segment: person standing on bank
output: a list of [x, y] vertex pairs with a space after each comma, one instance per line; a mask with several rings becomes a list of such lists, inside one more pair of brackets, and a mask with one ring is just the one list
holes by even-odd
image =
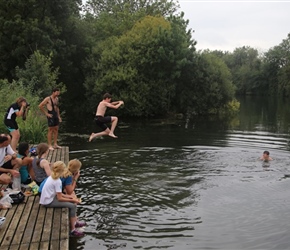
[[[58, 103], [58, 96], [60, 95], [60, 91], [59, 88], [53, 88], [51, 96], [46, 97], [39, 105], [40, 110], [46, 115], [48, 122], [48, 132], [47, 137], [49, 148], [49, 150], [53, 150], [58, 148], [62, 148], [57, 144], [58, 135], [59, 123], [63, 121], [62, 120], [60, 116], [60, 113]], [[52, 138], [54, 140], [54, 144], [52, 147]]]
[[[90, 142], [95, 138], [103, 135], [107, 135], [113, 137], [113, 138], [117, 138], [117, 137], [114, 133], [114, 131], [118, 122], [118, 117], [114, 116], [104, 116], [107, 108], [117, 109], [122, 105], [125, 103], [122, 100], [113, 102], [111, 102], [112, 97], [111, 94], [107, 93], [103, 95], [103, 99], [99, 104], [97, 108], [96, 113], [95, 121], [96, 123], [103, 131], [98, 133], [92, 133], [89, 138], [89, 142]], [[107, 123], [112, 123], [111, 128], [110, 130], [106, 124]]]
[[29, 105], [24, 97], [21, 97], [17, 98], [16, 102], [11, 105], [10, 106], [5, 113], [4, 122], [5, 125], [9, 131], [12, 138], [11, 141], [11, 145], [12, 149], [16, 152], [18, 150], [16, 150], [20, 137], [20, 133], [18, 125], [16, 121], [17, 116], [18, 117], [22, 117], [24, 121], [26, 118], [27, 113], [29, 109]]

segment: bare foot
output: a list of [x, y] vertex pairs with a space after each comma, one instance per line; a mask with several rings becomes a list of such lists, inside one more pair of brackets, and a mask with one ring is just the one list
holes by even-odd
[[50, 145], [49, 150], [53, 151], [55, 149], [51, 146]]
[[109, 133], [109, 136], [115, 138], [119, 138], [117, 136], [112, 133]]
[[94, 134], [95, 133], [92, 133], [89, 138], [89, 142], [91, 142], [94, 137], [93, 138]]
[[58, 145], [54, 145], [54, 149], [61, 149], [62, 147]]

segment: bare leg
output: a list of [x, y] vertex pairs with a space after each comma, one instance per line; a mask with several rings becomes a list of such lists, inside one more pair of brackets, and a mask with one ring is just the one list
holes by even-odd
[[15, 158], [17, 159], [13, 159], [12, 158], [11, 163], [13, 167], [13, 169], [20, 169], [20, 168], [22, 164], [22, 159], [20, 158]]
[[12, 182], [12, 178], [7, 174], [4, 173], [0, 175], [0, 184], [8, 184]]
[[77, 220], [77, 217], [70, 217], [70, 224], [71, 230], [72, 232], [75, 228], [75, 224]]
[[89, 138], [89, 142], [91, 142], [94, 138], [99, 137], [105, 135], [109, 135], [110, 131], [108, 128], [106, 130], [98, 133], [92, 133]]
[[20, 133], [18, 129], [16, 130], [15, 130], [11, 132], [10, 133], [12, 137], [11, 142], [11, 146], [13, 150], [13, 151], [17, 152], [16, 148], [18, 144], [20, 137]]
[[57, 144], [58, 136], [58, 132], [59, 126], [55, 126], [57, 127], [54, 127], [54, 148], [62, 148]]
[[118, 122], [118, 117], [112, 116], [111, 120], [112, 119], [111, 131], [110, 129], [109, 136], [110, 136], [114, 138], [118, 138], [117, 137], [114, 133], [114, 131]]
[[54, 150], [52, 146], [52, 139], [53, 127], [48, 127], [47, 139], [48, 141], [49, 150]]

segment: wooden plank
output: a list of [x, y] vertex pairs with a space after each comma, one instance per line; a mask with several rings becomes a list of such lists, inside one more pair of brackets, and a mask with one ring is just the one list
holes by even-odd
[[[46, 242], [40, 242], [39, 248], [34, 250], [40, 250], [38, 249], [44, 250], [48, 250], [49, 248], [50, 242], [48, 241]], [[29, 250], [33, 250], [35, 249], [31, 249]], [[67, 247], [66, 249], [68, 249]]]
[[[24, 205], [25, 205], [23, 211], [22, 215], [19, 219], [19, 224], [16, 231], [15, 235], [13, 239], [13, 244], [20, 244], [22, 239], [22, 237], [26, 228], [29, 216], [31, 211], [34, 198], [35, 197], [26, 197]], [[23, 204], [19, 204], [20, 207]], [[14, 215], [14, 220], [16, 219]]]
[[58, 155], [59, 150], [54, 150], [53, 153], [53, 162], [55, 162], [59, 160]]
[[54, 211], [54, 219], [53, 217], [54, 224], [52, 225], [51, 242], [52, 243], [50, 249], [59, 249], [59, 244], [60, 236], [61, 230], [60, 232], [61, 226], [61, 208], [55, 208]]
[[70, 148], [66, 147], [64, 149], [65, 152], [64, 153], [65, 159], [64, 160], [65, 164], [68, 164], [69, 160], [69, 149]]
[[62, 208], [61, 211], [61, 227], [60, 238], [63, 239], [68, 239], [69, 237], [69, 229], [70, 225], [69, 218], [69, 209], [65, 208]]
[[19, 245], [11, 245], [9, 248], [9, 250], [18, 250], [19, 249]]
[[[35, 228], [34, 229], [31, 241], [34, 242], [40, 242], [42, 234], [44, 221], [45, 220], [46, 208], [43, 206], [39, 206], [38, 214], [36, 220]], [[36, 202], [39, 203], [39, 202], [40, 201]]]
[[[7, 217], [6, 218], [4, 225], [3, 224], [0, 230], [0, 246], [2, 245], [4, 237], [5, 237], [6, 231], [8, 228], [11, 220], [13, 216], [13, 206], [11, 209], [7, 210], [1, 210], [0, 213], [1, 211], [1, 216]], [[16, 210], [14, 207], [14, 211]]]
[[65, 154], [64, 156], [65, 149], [63, 146], [61, 149], [57, 149], [61, 152], [60, 159], [60, 160], [64, 162], [65, 163], [66, 163], [65, 160]]
[[54, 151], [49, 150], [49, 152], [46, 158], [50, 163], [52, 158], [53, 152]]
[[19, 246], [19, 250], [28, 250], [30, 245], [31, 244], [29, 244], [25, 243], [27, 244], [22, 244]]
[[[46, 208], [39, 204], [39, 196], [26, 197], [26, 202], [18, 205], [13, 205], [11, 209], [6, 210], [0, 209], [0, 216], [6, 217], [6, 220], [0, 232], [0, 249], [15, 250], [39, 250], [37, 249], [46, 250], [50, 249], [55, 250], [65, 250], [69, 249], [69, 218], [68, 214], [69, 212], [67, 208]], [[67, 164], [69, 160], [69, 147], [63, 147], [60, 149], [56, 149], [52, 151], [49, 151], [47, 158], [51, 163], [60, 160]]]
[[39, 244], [40, 246], [39, 242], [32, 242], [30, 245], [29, 250], [41, 250], [39, 249], [43, 250], [45, 249], [40, 248]]
[[51, 230], [53, 222], [53, 217], [54, 209], [50, 209], [46, 208], [46, 213], [45, 220], [44, 222], [42, 235], [41, 242], [49, 242], [51, 235]]
[[33, 235], [34, 227], [35, 229], [36, 219], [38, 214], [39, 206], [40, 208], [39, 201], [39, 196], [35, 196], [33, 201], [33, 205], [31, 211], [28, 221], [26, 229], [23, 236], [21, 244], [23, 244], [30, 243]]
[[62, 208], [61, 213], [62, 217], [61, 218], [61, 224], [60, 245], [60, 249], [68, 249], [69, 245], [69, 230], [70, 226], [69, 219], [69, 210], [66, 208]]
[[10, 245], [14, 243], [14, 238], [13, 240], [16, 231], [17, 231], [18, 224], [21, 222], [21, 218], [23, 210], [25, 206], [25, 203], [22, 203], [17, 205], [12, 205], [16, 207], [15, 210], [15, 212], [10, 224], [7, 230], [6, 229], [6, 234], [3, 242], [5, 246], [6, 245]]

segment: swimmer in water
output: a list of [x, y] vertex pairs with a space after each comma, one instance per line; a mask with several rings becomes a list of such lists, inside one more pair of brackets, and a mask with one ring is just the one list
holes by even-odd
[[261, 155], [260, 160], [265, 161], [263, 162], [268, 162], [272, 160], [274, 160], [268, 155], [270, 155], [269, 151], [264, 151], [262, 157]]

